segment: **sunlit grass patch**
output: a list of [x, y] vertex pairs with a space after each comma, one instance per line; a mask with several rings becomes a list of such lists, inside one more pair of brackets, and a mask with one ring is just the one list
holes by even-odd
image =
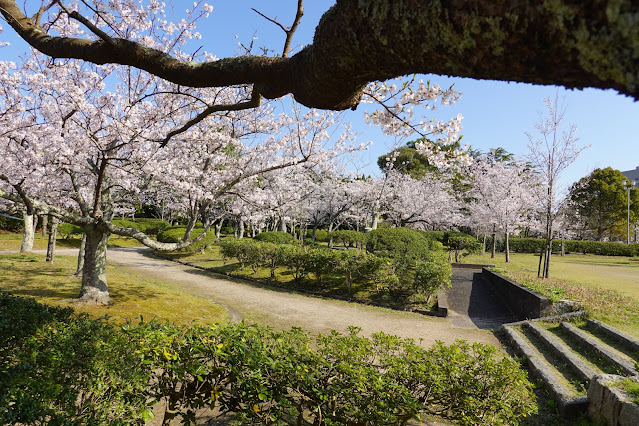
[[0, 289], [11, 292], [17, 295], [34, 297], [40, 302], [63, 307], [71, 306], [78, 311], [85, 312], [95, 317], [108, 315], [116, 321], [130, 319], [135, 320], [141, 316], [146, 319], [155, 318], [187, 325], [193, 321], [210, 323], [228, 320], [228, 315], [224, 308], [206, 299], [190, 295], [178, 290], [170, 283], [153, 280], [141, 279], [124, 269], [107, 266], [107, 278], [113, 304], [109, 306], [99, 306], [74, 303], [80, 289], [81, 279], [73, 276], [77, 260], [75, 257], [57, 256], [54, 264], [44, 263], [44, 255], [30, 254], [0, 254]]

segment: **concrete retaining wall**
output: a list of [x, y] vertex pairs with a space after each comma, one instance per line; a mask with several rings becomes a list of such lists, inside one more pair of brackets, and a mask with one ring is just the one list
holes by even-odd
[[521, 319], [526, 319], [539, 318], [550, 314], [552, 307], [552, 302], [549, 298], [524, 287], [512, 280], [487, 268], [482, 268], [482, 276], [489, 281], [507, 306]]

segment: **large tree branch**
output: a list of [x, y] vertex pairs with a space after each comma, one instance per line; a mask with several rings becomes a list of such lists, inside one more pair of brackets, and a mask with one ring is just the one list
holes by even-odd
[[264, 97], [275, 98], [291, 92], [299, 102], [308, 106], [336, 110], [356, 107], [360, 101], [363, 88], [368, 81], [382, 80], [411, 73], [424, 73], [542, 84], [559, 84], [569, 88], [610, 88], [639, 99], [639, 28], [635, 18], [639, 13], [639, 3], [633, 0], [606, 1], [602, 0], [543, 0], [539, 1], [485, 0], [341, 0], [324, 14], [316, 29], [313, 43], [289, 58], [246, 56], [201, 63], [180, 61], [167, 54], [124, 39], [113, 37], [106, 41], [51, 36], [22, 13], [14, 0], [0, 0], [0, 10], [9, 24], [33, 47], [52, 57], [77, 58], [100, 64], [115, 63], [134, 66], [178, 84], [196, 87], [253, 84]]

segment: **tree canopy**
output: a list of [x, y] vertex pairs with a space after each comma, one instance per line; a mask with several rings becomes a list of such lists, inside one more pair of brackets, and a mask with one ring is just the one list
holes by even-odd
[[631, 220], [635, 221], [639, 214], [639, 191], [633, 187], [630, 181], [618, 170], [608, 167], [603, 169], [599, 168], [572, 185], [569, 196], [570, 209], [574, 216], [574, 221], [581, 229], [584, 237], [590, 237], [600, 241], [610, 234], [619, 222], [625, 222], [628, 208], [626, 188], [631, 186], [630, 195], [630, 202]]
[[[338, 110], [357, 107], [369, 82], [415, 73], [423, 73], [541, 84], [559, 84], [569, 88], [612, 88], [635, 99], [639, 99], [639, 26], [637, 22], [639, 3], [633, 0], [595, 1], [544, 0], [540, 1], [446, 0], [340, 0], [325, 13], [315, 31], [313, 43], [289, 57], [287, 46], [281, 56], [266, 57], [250, 55], [198, 62], [186, 57], [145, 45], [142, 36], [134, 39], [121, 36], [142, 33], [142, 22], [129, 21], [127, 31], [116, 30], [119, 22], [127, 19], [124, 14], [111, 13], [108, 3], [97, 0], [65, 6], [65, 1], [52, 2], [30, 17], [12, 0], [0, 0], [0, 11], [11, 27], [34, 48], [54, 58], [76, 58], [99, 64], [111, 63], [134, 66], [177, 84], [193, 87], [219, 87], [240, 84], [254, 84], [251, 103], [242, 102], [241, 108], [253, 108], [261, 97], [276, 98], [292, 92], [297, 101], [309, 107]], [[303, 13], [302, 0], [298, 0], [298, 13], [292, 27], [284, 27], [288, 44]], [[54, 31], [63, 20], [68, 25], [77, 25], [83, 30], [65, 33]]]

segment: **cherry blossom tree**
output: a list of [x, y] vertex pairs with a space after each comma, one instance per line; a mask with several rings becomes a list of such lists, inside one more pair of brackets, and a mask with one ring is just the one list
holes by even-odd
[[[509, 236], [517, 227], [527, 221], [528, 214], [538, 207], [536, 195], [541, 187], [538, 177], [527, 164], [514, 161], [500, 161], [488, 155], [482, 155], [468, 168], [467, 177], [469, 186], [468, 195], [471, 201], [468, 207], [470, 213], [468, 220], [475, 229], [493, 229], [493, 244], [495, 240], [495, 231], [499, 230], [504, 233], [505, 241], [505, 254], [506, 262], [510, 262], [509, 243]], [[494, 257], [494, 243], [491, 256]]]
[[420, 228], [425, 229], [446, 229], [461, 222], [460, 204], [454, 195], [450, 182], [450, 177], [442, 174], [427, 173], [422, 179], [417, 179], [392, 171], [389, 175], [389, 188], [384, 200], [384, 213], [395, 226]]
[[[243, 181], [257, 178], [260, 174], [313, 161], [324, 164], [333, 156], [356, 148], [348, 145], [349, 132], [339, 133], [327, 129], [339, 125], [332, 113], [321, 113], [311, 110], [293, 117], [282, 115], [275, 118], [269, 105], [239, 112], [209, 113], [204, 117], [198, 109], [210, 99], [238, 99], [249, 96], [244, 88], [184, 90], [150, 76], [129, 70], [123, 72], [72, 63], [47, 65], [38, 58], [25, 63], [20, 71], [8, 75], [22, 78], [22, 105], [28, 105], [11, 114], [11, 125], [3, 137], [1, 147], [12, 160], [2, 164], [0, 196], [82, 227], [86, 235], [81, 300], [107, 304], [109, 299], [106, 277], [106, 246], [111, 233], [135, 238], [147, 246], [162, 250], [173, 250], [189, 244], [189, 234], [197, 220], [216, 199], [230, 191], [237, 191]], [[186, 207], [190, 220], [184, 240], [179, 243], [159, 243], [138, 230], [116, 226], [112, 221], [118, 207], [150, 179], [170, 188]], [[108, 78], [118, 78], [113, 92], [106, 90], [104, 80]], [[6, 98], [2, 110], [10, 111], [13, 95]], [[36, 93], [39, 98], [34, 107], [32, 100]]]

